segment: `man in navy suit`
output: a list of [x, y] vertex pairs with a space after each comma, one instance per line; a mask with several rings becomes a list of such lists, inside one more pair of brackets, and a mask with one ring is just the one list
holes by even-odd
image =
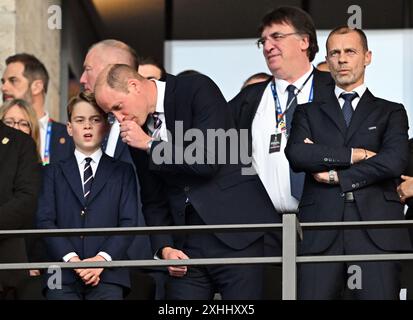
[[[46, 167], [37, 216], [37, 227], [42, 228], [87, 228], [132, 227], [136, 225], [137, 213], [136, 182], [132, 166], [103, 154], [100, 146], [108, 127], [105, 115], [92, 99], [81, 93], [78, 97], [74, 97], [68, 104], [68, 132], [73, 137], [76, 148], [74, 154], [69, 158]], [[46, 287], [46, 298], [51, 299], [122, 299], [125, 290], [130, 286], [128, 269], [122, 268], [71, 269], [62, 270], [62, 289]], [[47, 238], [46, 242], [50, 258], [55, 261], [75, 262], [84, 261], [109, 261], [126, 259], [126, 252], [133, 238], [132, 236], [79, 236], [81, 237]]]
[[66, 126], [51, 119], [45, 107], [46, 96], [48, 88], [49, 79], [49, 75], [43, 63], [34, 56], [26, 53], [20, 53], [6, 58], [6, 68], [1, 79], [2, 83], [1, 89], [4, 101], [17, 98], [25, 100], [31, 104], [36, 112], [39, 123], [41, 144], [40, 149], [41, 157], [44, 165], [68, 158], [73, 152], [74, 148], [72, 139], [67, 133]]
[[[322, 100], [298, 107], [294, 116], [291, 133], [286, 150], [286, 154], [293, 169], [306, 172], [304, 192], [299, 205], [299, 218], [300, 222], [395, 220], [403, 220], [403, 206], [396, 191], [396, 179], [404, 172], [408, 159], [408, 124], [406, 112], [402, 105], [374, 97], [364, 83], [365, 67], [371, 63], [371, 53], [368, 49], [367, 39], [363, 31], [342, 26], [333, 30], [327, 40], [327, 61], [336, 85], [327, 87], [329, 94]], [[398, 299], [400, 270], [399, 262], [358, 262], [353, 263], [304, 264], [299, 267], [299, 299], [338, 299], [347, 284], [347, 274], [353, 275], [349, 289], [355, 299]], [[407, 229], [376, 229], [358, 230], [304, 231], [304, 237], [300, 250], [302, 254], [338, 255], [345, 254], [376, 254], [411, 250]]]
[[[195, 128], [198, 136], [207, 137], [209, 130], [227, 129], [231, 127], [231, 120], [227, 104], [215, 83], [206, 76], [200, 75], [175, 77], [167, 74], [165, 82], [145, 79], [127, 65], [111, 65], [104, 69], [98, 78], [95, 88], [96, 97], [99, 105], [104, 111], [113, 113], [121, 123], [121, 137], [130, 147], [140, 179], [143, 210], [148, 225], [204, 225], [245, 223], [276, 222], [278, 217], [257, 175], [242, 175], [240, 165], [227, 165], [228, 159], [219, 165], [216, 158], [227, 150], [204, 144], [200, 140], [182, 141], [178, 132], [186, 134]], [[258, 265], [238, 266], [224, 266], [186, 267], [168, 267], [170, 276], [167, 293], [169, 299], [211, 299], [216, 291], [221, 293], [223, 299], [260, 299], [262, 295], [262, 267]], [[250, 257], [263, 255], [263, 232], [243, 233], [189, 234], [184, 236], [160, 235], [152, 237], [153, 248], [158, 257], [166, 259], [179, 259], [217, 257]], [[181, 156], [197, 154], [196, 160]], [[158, 157], [166, 157], [162, 162]]]

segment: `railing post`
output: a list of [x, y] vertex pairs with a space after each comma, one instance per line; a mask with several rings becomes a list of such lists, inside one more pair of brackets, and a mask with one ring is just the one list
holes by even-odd
[[282, 235], [282, 300], [297, 300], [297, 295], [296, 293], [297, 289], [297, 267], [296, 263], [297, 245], [297, 238], [298, 222], [295, 214], [284, 214], [282, 224], [283, 224]]

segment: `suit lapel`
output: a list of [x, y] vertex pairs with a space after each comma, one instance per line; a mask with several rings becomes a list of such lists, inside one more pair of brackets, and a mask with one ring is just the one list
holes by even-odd
[[123, 152], [124, 148], [126, 148], [126, 143], [123, 142], [121, 137], [119, 134], [119, 137], [118, 137], [115, 149], [114, 158], [118, 160]]
[[73, 155], [68, 159], [62, 163], [62, 171], [69, 185], [83, 207], [85, 205], [85, 201], [83, 193], [83, 189], [78, 165], [76, 159], [74, 155]]
[[330, 74], [331, 73], [323, 72], [320, 71], [316, 69], [314, 70], [313, 87], [313, 93], [314, 91], [313, 101], [324, 101], [326, 97], [325, 96], [326, 92], [332, 87], [329, 86], [334, 86], [334, 82]]
[[96, 172], [94, 176], [94, 181], [93, 181], [90, 194], [88, 198], [88, 203], [91, 203], [96, 196], [101, 190], [104, 186], [112, 174], [112, 172], [115, 166], [111, 164], [113, 163], [113, 159], [105, 154], [103, 154], [99, 162], [99, 164]]
[[335, 97], [334, 88], [329, 87], [329, 96], [327, 100], [321, 104], [320, 109], [325, 113], [341, 132], [344, 138], [346, 137], [347, 129], [347, 127], [343, 116], [342, 111], [336, 96]]
[[257, 85], [256, 86], [255, 90], [252, 90], [247, 94], [246, 101], [242, 107], [241, 113], [241, 117], [239, 125], [240, 128], [251, 128], [252, 123], [263, 95], [266, 88], [272, 79], [264, 82]]
[[368, 115], [375, 110], [375, 106], [373, 102], [375, 98], [367, 88], [360, 100], [352, 117], [348, 131], [346, 137], [346, 144], [362, 124]]

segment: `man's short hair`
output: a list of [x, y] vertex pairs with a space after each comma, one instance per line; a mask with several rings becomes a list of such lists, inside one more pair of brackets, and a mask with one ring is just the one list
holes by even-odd
[[261, 22], [259, 29], [260, 35], [265, 28], [270, 26], [273, 24], [288, 24], [292, 26], [295, 30], [295, 32], [308, 35], [309, 39], [309, 46], [307, 50], [307, 55], [310, 62], [314, 60], [315, 56], [319, 49], [317, 41], [315, 25], [310, 15], [307, 12], [297, 7], [286, 6], [277, 8], [264, 16]]
[[49, 75], [43, 63], [39, 60], [33, 55], [25, 53], [21, 53], [10, 56], [6, 59], [6, 65], [13, 63], [18, 63], [16, 62], [22, 63], [24, 67], [24, 71], [23, 73], [24, 77], [28, 79], [30, 84], [37, 79], [43, 81], [44, 93], [47, 93], [48, 86], [49, 80]]
[[359, 36], [360, 37], [362, 46], [366, 53], [369, 49], [368, 48], [368, 43], [366, 34], [360, 29], [356, 28], [351, 28], [346, 25], [342, 25], [337, 27], [332, 30], [328, 36], [326, 43], [327, 55], [328, 53], [328, 47], [327, 49], [328, 42], [331, 36], [335, 34], [345, 34], [353, 32], [356, 32]]
[[106, 71], [102, 72], [99, 76], [95, 87], [95, 91], [99, 87], [106, 85], [115, 90], [123, 92], [128, 93], [128, 79], [136, 79], [140, 81], [144, 79], [139, 73], [130, 66], [123, 64], [114, 64], [108, 66]]
[[140, 62], [139, 58], [135, 50], [131, 47], [125, 43], [121, 41], [113, 39], [107, 39], [96, 43], [92, 45], [89, 49], [89, 51], [96, 47], [103, 46], [115, 48], [125, 51], [129, 56], [130, 58], [130, 63], [131, 67], [137, 70], [139, 66]]
[[99, 107], [96, 101], [93, 93], [86, 92], [82, 91], [84, 92], [81, 92], [77, 95], [71, 98], [67, 106], [67, 118], [69, 122], [71, 122], [71, 118], [75, 105], [81, 102], [85, 102], [88, 103], [93, 106], [95, 110], [96, 110], [102, 115], [105, 120], [107, 120], [108, 115]]

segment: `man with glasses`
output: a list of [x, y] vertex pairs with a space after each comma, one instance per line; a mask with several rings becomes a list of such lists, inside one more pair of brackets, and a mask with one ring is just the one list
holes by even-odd
[[[258, 48], [262, 50], [268, 67], [274, 77], [265, 82], [248, 86], [237, 95], [230, 103], [237, 129], [249, 129], [248, 147], [252, 156], [252, 164], [263, 183], [278, 213], [294, 213], [298, 211], [298, 204], [303, 190], [304, 174], [293, 172], [284, 153], [293, 115], [296, 105], [321, 99], [324, 85], [332, 81], [329, 74], [316, 70], [311, 64], [318, 50], [318, 46], [314, 24], [310, 16], [301, 9], [294, 7], [281, 7], [274, 10], [263, 17], [260, 28], [260, 37], [257, 42]], [[279, 267], [267, 267], [267, 273], [271, 278], [267, 279], [266, 298], [280, 298], [280, 290], [281, 284]], [[266, 255], [272, 256], [280, 254], [280, 245], [278, 237], [274, 235], [268, 235], [266, 242]]]

